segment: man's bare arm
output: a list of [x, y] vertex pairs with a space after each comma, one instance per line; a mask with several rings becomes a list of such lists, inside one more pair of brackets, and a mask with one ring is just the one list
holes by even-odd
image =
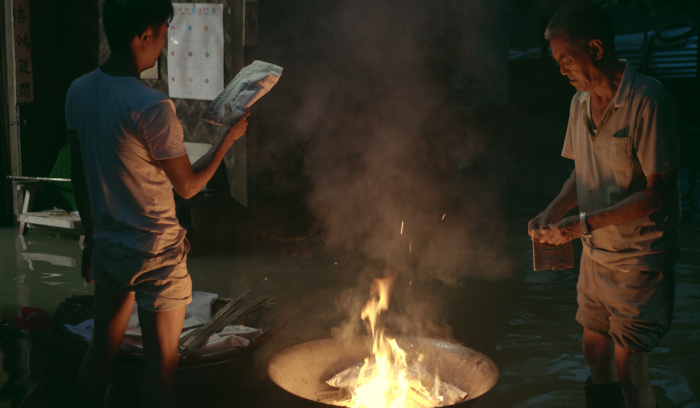
[[676, 188], [678, 181], [678, 171], [667, 172], [654, 174], [647, 176], [647, 184], [645, 188], [631, 195], [620, 202], [604, 209], [587, 213], [587, 221], [590, 230], [596, 230], [607, 226], [620, 224], [628, 222], [644, 217], [657, 211], [677, 201]]
[[528, 233], [532, 236], [532, 229], [549, 228], [549, 225], [559, 221], [565, 214], [578, 205], [576, 186], [576, 171], [574, 170], [564, 184], [559, 194], [549, 205], [545, 210], [528, 223]]
[[215, 173], [229, 148], [232, 146], [233, 142], [243, 136], [247, 128], [247, 119], [249, 111], [243, 117], [230, 128], [225, 137], [220, 143], [213, 145], [209, 151], [191, 166], [187, 155], [159, 161], [164, 171], [173, 185], [176, 192], [185, 199], [189, 199], [200, 191], [209, 181]]
[[[644, 188], [612, 206], [599, 210], [590, 212], [586, 215], [588, 226], [591, 231], [609, 226], [629, 222], [646, 216], [677, 202], [677, 195], [678, 171], [666, 172], [647, 175], [647, 184]], [[551, 231], [541, 238], [541, 242], [559, 245], [581, 236], [580, 216], [576, 215], [562, 220], [551, 226]]]

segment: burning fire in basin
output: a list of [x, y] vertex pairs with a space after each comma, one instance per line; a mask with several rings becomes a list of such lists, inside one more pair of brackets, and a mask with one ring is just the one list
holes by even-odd
[[381, 312], [387, 311], [394, 278], [384, 278], [374, 280], [370, 291], [371, 297], [362, 310], [361, 316], [371, 331], [372, 337], [358, 337], [347, 341], [331, 338], [311, 341], [288, 348], [275, 356], [268, 365], [268, 374], [277, 385], [305, 401], [308, 406], [331, 405], [358, 408], [401, 408], [440, 407], [456, 405], [467, 406], [494, 386], [498, 379], [498, 370], [493, 362], [484, 355], [466, 347], [429, 338], [407, 337], [391, 338], [385, 335]]

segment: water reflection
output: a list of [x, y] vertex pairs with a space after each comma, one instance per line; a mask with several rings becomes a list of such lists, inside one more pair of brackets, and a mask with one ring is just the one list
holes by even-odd
[[[476, 401], [474, 408], [584, 407], [582, 384], [589, 372], [581, 351], [581, 328], [575, 320], [577, 271], [532, 271], [531, 243], [524, 233], [525, 223], [555, 195], [571, 170], [565, 160], [529, 166], [522, 165], [507, 175], [515, 198], [509, 212], [512, 242], [508, 243], [516, 269], [509, 279], [497, 282], [470, 280], [461, 288], [448, 288], [435, 284], [418, 289], [427, 298], [430, 293], [442, 301], [456, 340], [492, 357], [501, 371], [501, 379], [495, 389]], [[342, 291], [356, 283], [357, 270], [338, 257], [331, 258], [320, 250], [300, 253], [291, 250], [190, 257], [189, 263], [195, 289], [216, 292], [225, 297], [237, 294], [243, 289], [275, 296], [278, 312], [290, 321], [273, 343], [268, 344], [255, 357], [258, 370], [247, 376], [252, 388], [234, 393], [229, 385], [243, 381], [240, 372], [221, 372], [206, 381], [213, 391], [203, 394], [189, 391], [181, 396], [182, 406], [227, 406], [244, 399], [251, 406], [279, 407], [294, 405], [287, 396], [264, 379], [264, 363], [278, 349], [310, 339], [329, 336], [331, 328], [339, 326], [346, 315], [339, 307]], [[682, 248], [677, 270], [675, 319], [671, 330], [651, 355], [651, 380], [659, 403], [666, 407], [700, 408], [700, 376], [697, 368], [700, 364], [700, 259], [700, 193], [697, 168], [685, 166], [680, 173], [685, 215], [680, 227]], [[52, 313], [65, 297], [92, 293], [92, 288], [84, 283], [77, 267], [80, 252], [77, 239], [49, 232], [31, 231], [24, 242], [16, 236], [16, 229], [0, 229], [0, 320], [8, 322], [25, 306], [37, 307]], [[49, 330], [29, 333], [29, 337], [2, 341], [3, 369], [0, 373], [0, 407], [5, 407], [12, 390], [20, 390], [10, 406], [70, 406], [72, 380], [84, 350]]]
[[36, 231], [33, 236], [14, 236], [17, 259], [17, 267], [20, 272], [18, 280], [34, 279], [38, 278], [42, 285], [53, 286], [64, 286], [63, 291], [66, 295], [77, 294], [89, 294], [91, 290], [77, 272], [80, 255], [80, 249], [72, 236], [62, 240], [60, 234]]
[[3, 369], [0, 375], [0, 406], [6, 407], [2, 402], [7, 401], [10, 407], [32, 406], [35, 399], [35, 393], [43, 388], [48, 378], [44, 376], [47, 353], [61, 352], [56, 349], [44, 348], [45, 338], [52, 335], [48, 328], [37, 332], [19, 331], [12, 322], [12, 318], [19, 315], [23, 307], [35, 307], [43, 310], [52, 315], [55, 308], [66, 296], [92, 294], [92, 289], [81, 279], [77, 264], [80, 254], [77, 238], [63, 237], [54, 232], [38, 231], [33, 230], [25, 237], [17, 236], [16, 229], [2, 229], [0, 233], [0, 312], [0, 321], [5, 322], [4, 327], [0, 327], [0, 357], [3, 363]]
[[544, 408], [578, 408], [585, 405], [585, 399], [581, 396], [572, 396], [570, 391], [563, 390], [557, 390], [531, 398], [522, 403], [518, 404], [515, 408], [527, 408], [531, 407]]

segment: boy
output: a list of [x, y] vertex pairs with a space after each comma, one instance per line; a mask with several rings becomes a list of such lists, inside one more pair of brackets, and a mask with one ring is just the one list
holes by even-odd
[[175, 214], [173, 189], [184, 198], [191, 198], [210, 180], [229, 147], [246, 132], [247, 112], [210, 151], [191, 166], [183, 142], [183, 133], [172, 102], [166, 95], [142, 84], [138, 79], [142, 71], [155, 65], [164, 45], [173, 11], [171, 0], [105, 0], [103, 20], [111, 51], [110, 59], [101, 67], [73, 81], [66, 98], [66, 118], [72, 158], [72, 177], [76, 200], [86, 231], [86, 248], [83, 255], [82, 271], [85, 279], [95, 281], [95, 323], [92, 341], [77, 375], [83, 406], [96, 407], [103, 405], [108, 369], [117, 348], [122, 342], [134, 302], [138, 303], [144, 350], [144, 365], [141, 403], [143, 407], [173, 407], [173, 377], [178, 364], [178, 342], [184, 319], [186, 306], [191, 300], [191, 280], [185, 265], [189, 244]]

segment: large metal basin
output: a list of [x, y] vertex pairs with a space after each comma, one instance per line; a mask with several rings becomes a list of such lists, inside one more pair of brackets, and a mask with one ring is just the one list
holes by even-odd
[[[267, 369], [270, 379], [283, 389], [299, 398], [302, 405], [312, 407], [326, 407], [330, 405], [319, 402], [324, 391], [334, 389], [324, 382], [344, 369], [369, 357], [371, 340], [369, 337], [357, 337], [347, 341], [331, 338], [310, 341], [290, 347], [277, 354], [270, 361]], [[499, 372], [493, 361], [483, 354], [463, 346], [433, 339], [416, 337], [398, 337], [397, 342], [402, 349], [407, 352], [409, 359], [423, 355], [422, 365], [432, 373], [437, 367], [441, 379], [454, 385], [468, 393], [467, 400], [453, 406], [465, 407], [470, 405], [475, 399], [489, 391], [498, 382]]]

